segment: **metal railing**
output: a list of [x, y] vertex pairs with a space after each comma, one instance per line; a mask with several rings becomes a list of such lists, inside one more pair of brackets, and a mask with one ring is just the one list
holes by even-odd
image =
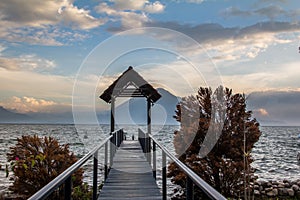
[[94, 157], [93, 164], [93, 200], [97, 200], [97, 195], [98, 181], [97, 177], [98, 167], [98, 152], [104, 145], [105, 149], [105, 161], [104, 178], [106, 179], [108, 175], [109, 171], [108, 166], [108, 144], [110, 140], [110, 160], [109, 165], [112, 166], [113, 162], [113, 157], [115, 154], [116, 150], [120, 145], [124, 139], [124, 133], [122, 129], [119, 130], [109, 134], [111, 135], [103, 141], [96, 147], [75, 163], [59, 175], [54, 179], [33, 195], [28, 200], [37, 200], [45, 199], [63, 184], [64, 184], [64, 192], [65, 200], [70, 200], [72, 191], [72, 174], [77, 170], [92, 157]]
[[[190, 200], [194, 199], [194, 185], [200, 189], [211, 199], [222, 200], [226, 200], [226, 198], [207, 183], [201, 178], [193, 171], [187, 166], [173, 155], [150, 134], [146, 134], [141, 130], [139, 128], [138, 132], [139, 140], [142, 147], [144, 153], [149, 155], [145, 157], [151, 157], [151, 152], [153, 157], [152, 164], [153, 176], [156, 180], [156, 145], [162, 150], [162, 190], [163, 200], [167, 200], [167, 170], [166, 155], [185, 173], [187, 179], [186, 182], [186, 199]], [[151, 147], [151, 139], [152, 141], [152, 148]]]

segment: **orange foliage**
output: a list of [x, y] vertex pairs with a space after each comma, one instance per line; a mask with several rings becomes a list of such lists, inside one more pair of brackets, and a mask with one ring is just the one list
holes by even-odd
[[[52, 180], [70, 166], [78, 160], [75, 155], [69, 151], [69, 147], [68, 144], [60, 145], [56, 139], [49, 137], [40, 138], [35, 135], [33, 136], [22, 136], [22, 138], [19, 138], [17, 144], [13, 147], [10, 148], [11, 152], [7, 154], [8, 160], [11, 164], [12, 169], [14, 176], [13, 175], [14, 180], [13, 185], [9, 188], [14, 192], [23, 195], [26, 197], [28, 197], [32, 195]], [[83, 171], [84, 170], [80, 169], [74, 173], [72, 178], [74, 186], [78, 186], [82, 184], [82, 179]], [[52, 198], [56, 199], [55, 194]], [[60, 196], [62, 195], [57, 194], [56, 195]]]
[[[254, 145], [258, 140], [261, 134], [259, 128], [259, 124], [255, 119], [251, 117], [251, 111], [246, 111], [246, 102], [245, 95], [241, 94], [232, 94], [232, 90], [220, 86], [213, 94], [210, 88], [200, 88], [197, 95], [184, 98], [177, 107], [176, 114], [174, 118], [181, 123], [181, 127], [179, 131], [175, 131], [174, 140], [175, 151], [181, 161], [192, 169], [203, 179], [221, 193], [228, 197], [235, 197], [243, 195], [243, 193], [252, 190], [249, 186], [254, 177], [253, 170], [250, 165], [253, 160], [251, 156], [251, 151]], [[168, 176], [172, 178], [172, 182], [180, 186], [180, 188], [175, 190], [175, 194], [172, 199], [185, 199], [185, 176], [175, 164], [170, 163]], [[215, 145], [210, 150], [209, 145], [203, 143], [206, 137], [219, 137]], [[196, 190], [196, 194], [199, 198], [203, 195], [201, 191]], [[202, 153], [206, 151], [206, 156], [200, 156], [200, 148]], [[215, 134], [219, 131], [219, 135]]]

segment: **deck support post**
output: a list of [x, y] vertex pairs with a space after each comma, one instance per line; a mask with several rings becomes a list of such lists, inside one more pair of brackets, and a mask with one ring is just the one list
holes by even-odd
[[64, 194], [64, 199], [67, 200], [71, 200], [72, 186], [72, 176], [70, 176], [66, 179], [65, 183]]
[[189, 200], [193, 200], [194, 198], [193, 191], [193, 186], [194, 188], [193, 183], [193, 182], [190, 177], [186, 176], [186, 199]]
[[154, 140], [153, 143], [153, 167], [152, 172], [153, 170], [153, 176], [155, 180], [156, 178], [156, 144]]
[[96, 151], [94, 155], [93, 170], [93, 200], [96, 200], [97, 198], [97, 188], [98, 182], [97, 184], [98, 180], [97, 182], [98, 162], [98, 151]]
[[108, 176], [108, 145], [109, 144], [105, 143], [105, 157], [104, 164], [105, 162], [104, 167], [104, 180], [106, 180]]

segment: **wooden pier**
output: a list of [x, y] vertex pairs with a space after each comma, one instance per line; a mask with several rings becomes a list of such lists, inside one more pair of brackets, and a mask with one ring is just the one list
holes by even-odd
[[[169, 157], [186, 175], [186, 199], [190, 200], [194, 199], [194, 187], [201, 189], [209, 198], [217, 200], [227, 200], [222, 195], [203, 180], [187, 166], [179, 160], [172, 154], [155, 138], [151, 135], [151, 106], [162, 96], [147, 82], [146, 82], [131, 66], [101, 94], [100, 98], [106, 102], [111, 104], [111, 129], [109, 135], [100, 144], [63, 172], [41, 189], [29, 198], [29, 200], [44, 200], [62, 185], [64, 185], [64, 199], [68, 200], [72, 200], [72, 174], [90, 159], [93, 158], [93, 192], [92, 199], [95, 200], [156, 200], [160, 199], [167, 200], [167, 165], [166, 158]], [[115, 131], [115, 102], [117, 97], [142, 97], [147, 99], [147, 132], [143, 133], [140, 129], [138, 135], [138, 141], [126, 141], [123, 130]], [[102, 189], [98, 196], [98, 153], [101, 148], [104, 148], [104, 173], [105, 181]], [[160, 148], [162, 153], [161, 166], [162, 187], [161, 192], [155, 180], [156, 174], [156, 147]], [[152, 158], [153, 169], [149, 166]]]
[[112, 167], [101, 191], [98, 200], [116, 200], [120, 199], [129, 200], [155, 200], [162, 199], [162, 195], [156, 183], [156, 181], [153, 177], [152, 170], [149, 164], [146, 160], [145, 156], [138, 141], [126, 141], [125, 139], [117, 151], [115, 155]]

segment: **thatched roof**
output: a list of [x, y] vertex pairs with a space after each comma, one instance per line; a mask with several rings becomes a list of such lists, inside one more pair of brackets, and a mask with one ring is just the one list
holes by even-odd
[[157, 101], [161, 96], [157, 91], [156, 89], [155, 89], [147, 82], [130, 66], [125, 72], [113, 82], [113, 84], [108, 87], [100, 96], [100, 98], [104, 100], [105, 102], [110, 103], [112, 98], [121, 97], [144, 97], [151, 101], [153, 103]]

